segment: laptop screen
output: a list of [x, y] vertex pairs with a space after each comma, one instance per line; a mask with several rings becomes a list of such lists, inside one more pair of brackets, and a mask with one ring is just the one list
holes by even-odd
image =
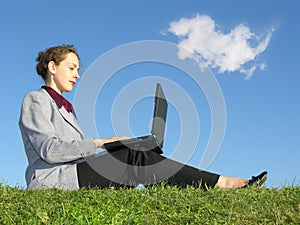
[[155, 136], [162, 149], [163, 146], [164, 136], [165, 132], [166, 120], [168, 104], [165, 97], [162, 87], [158, 82], [156, 88], [155, 100], [154, 113], [153, 117], [151, 134]]

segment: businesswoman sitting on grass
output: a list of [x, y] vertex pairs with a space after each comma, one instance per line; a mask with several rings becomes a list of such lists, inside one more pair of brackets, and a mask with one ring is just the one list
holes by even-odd
[[[81, 188], [133, 187], [141, 183], [147, 185], [163, 182], [168, 185], [175, 185], [183, 188], [189, 185], [206, 189], [216, 187], [221, 189], [246, 187], [254, 184], [259, 186], [267, 179], [267, 171], [249, 180], [240, 178], [223, 176], [205, 171], [173, 161], [153, 151], [141, 151], [121, 150], [114, 154], [126, 160], [126, 164], [137, 167], [135, 171], [128, 169], [121, 171], [124, 181], [116, 182], [106, 177], [101, 175], [101, 171], [96, 172], [90, 165], [86, 159], [88, 156], [94, 159], [98, 165], [103, 165], [111, 154], [104, 150], [102, 154], [95, 156], [96, 148], [104, 148], [105, 143], [126, 139], [122, 137], [102, 138], [86, 139], [76, 121], [77, 119], [72, 104], [62, 96], [63, 92], [70, 92], [79, 78], [78, 70], [80, 66], [79, 57], [76, 49], [71, 45], [63, 45], [49, 48], [39, 53], [36, 59], [37, 63], [36, 68], [37, 73], [42, 77], [44, 84], [39, 90], [28, 93], [23, 100], [19, 122], [20, 129], [28, 161], [26, 172], [27, 189], [34, 189], [55, 188], [69, 190], [75, 190]], [[172, 165], [179, 165], [180, 169], [172, 175], [161, 180], [155, 180], [161, 171], [153, 171], [147, 175], [151, 182], [139, 178], [138, 173], [145, 170], [144, 165], [153, 165], [162, 161], [166, 171], [171, 170]], [[105, 170], [113, 170], [109, 164]]]

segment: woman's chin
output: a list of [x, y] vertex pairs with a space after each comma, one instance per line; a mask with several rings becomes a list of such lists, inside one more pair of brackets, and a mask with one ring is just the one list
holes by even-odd
[[71, 92], [73, 89], [73, 87], [69, 87], [71, 88], [67, 88], [63, 91], [67, 92]]

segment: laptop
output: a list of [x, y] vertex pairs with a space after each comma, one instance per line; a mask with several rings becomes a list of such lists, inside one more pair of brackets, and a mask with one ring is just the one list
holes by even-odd
[[163, 89], [160, 83], [156, 83], [156, 88], [154, 104], [154, 110], [152, 124], [151, 134], [144, 136], [142, 136], [125, 140], [112, 142], [104, 144], [104, 148], [109, 152], [112, 152], [124, 149], [131, 149], [141, 151], [148, 151], [150, 150], [160, 154], [164, 153], [163, 152], [163, 146], [165, 131], [166, 120], [168, 105], [164, 94]]

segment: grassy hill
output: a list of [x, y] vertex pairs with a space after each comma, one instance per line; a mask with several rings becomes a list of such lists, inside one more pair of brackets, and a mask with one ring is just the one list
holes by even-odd
[[124, 189], [118, 190], [111, 189], [103, 190], [95, 190], [64, 191], [54, 189], [29, 191], [21, 190], [17, 188], [6, 187], [0, 184], [0, 224], [181, 224], [300, 224], [300, 187], [286, 187], [278, 189], [255, 188], [223, 190], [214, 189], [207, 191], [193, 188], [179, 189], [175, 187], [165, 186], [157, 186], [141, 190], [133, 189], [129, 190]]

